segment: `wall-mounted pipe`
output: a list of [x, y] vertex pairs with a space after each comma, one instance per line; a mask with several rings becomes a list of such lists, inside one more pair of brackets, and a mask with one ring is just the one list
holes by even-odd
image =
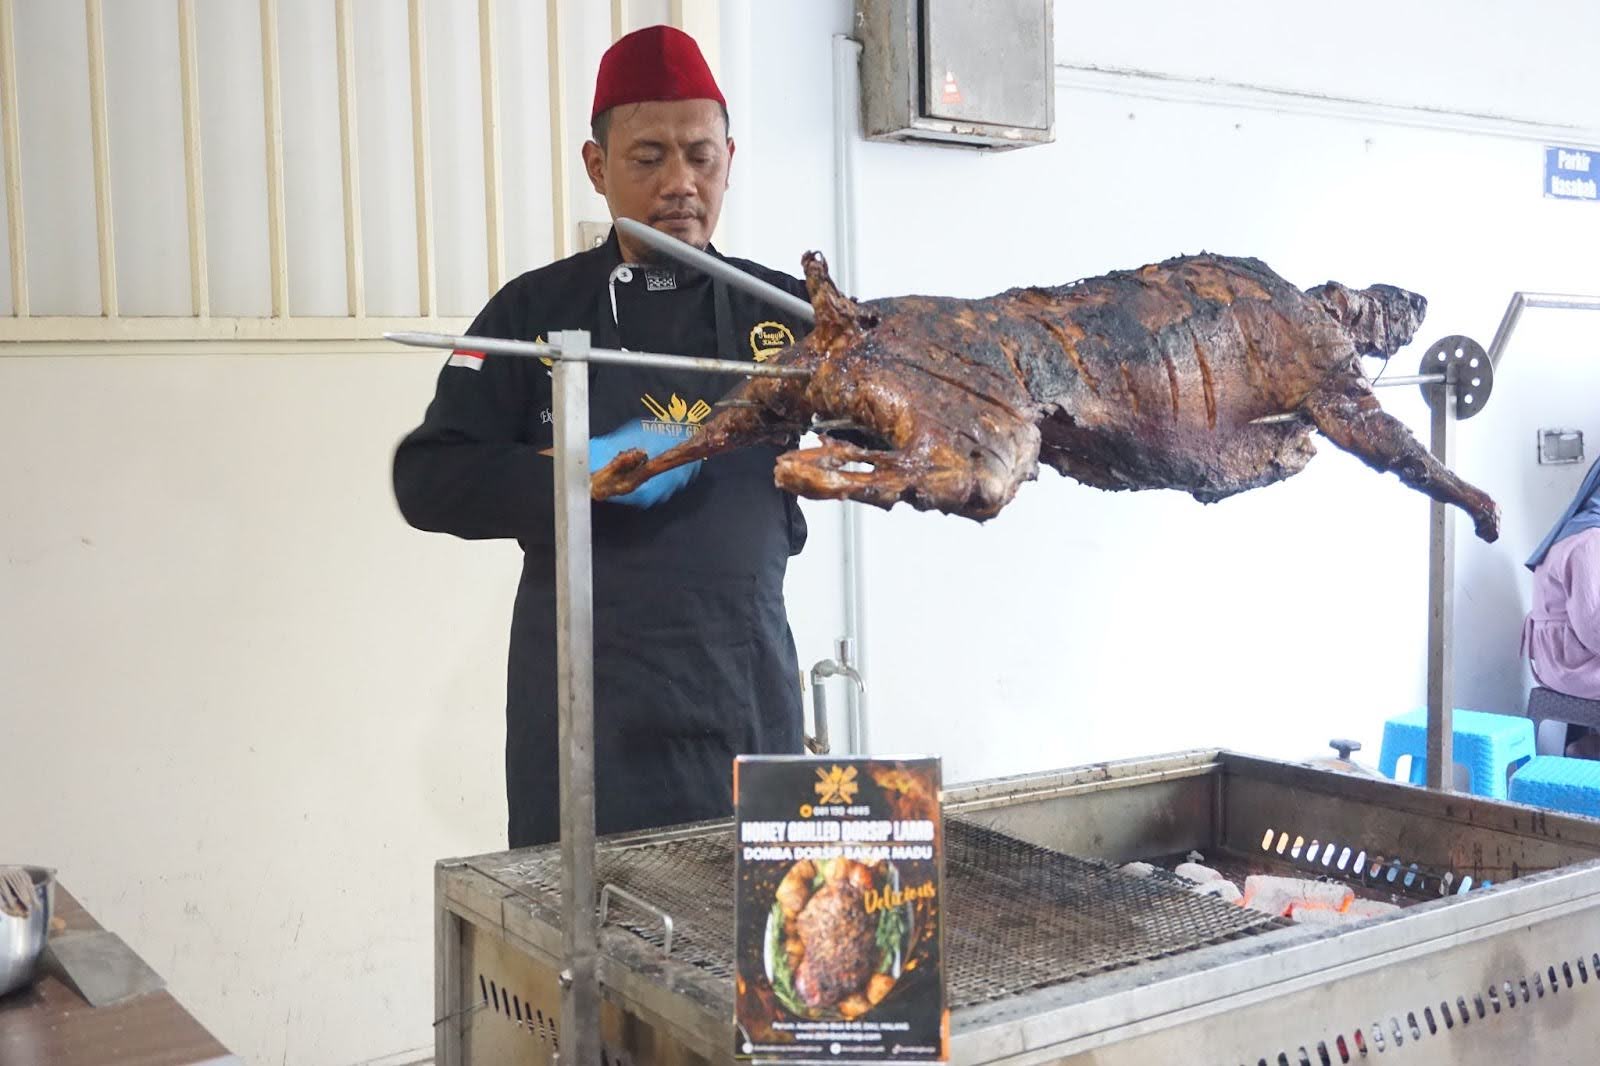
[[[836, 643], [836, 658], [815, 663], [810, 673], [814, 732], [807, 745], [814, 754], [829, 754], [831, 749], [825, 681], [833, 677], [844, 677], [854, 685], [849, 691], [859, 695], [864, 692], [864, 683], [859, 673], [852, 664], [852, 651], [850, 638], [839, 638]], [[853, 716], [847, 719], [847, 737], [855, 737], [859, 732], [859, 724]]]
[[[860, 43], [844, 35], [833, 36], [833, 172], [835, 223], [835, 260], [832, 273], [844, 293], [855, 293], [857, 280], [854, 205], [854, 146], [857, 134], [859, 60], [861, 49]], [[843, 638], [854, 653], [854, 669], [863, 674], [867, 666], [867, 643], [865, 639], [866, 599], [863, 586], [864, 555], [860, 504], [841, 503]], [[871, 744], [865, 688], [858, 684], [847, 689], [848, 746], [851, 753], [867, 753]]]

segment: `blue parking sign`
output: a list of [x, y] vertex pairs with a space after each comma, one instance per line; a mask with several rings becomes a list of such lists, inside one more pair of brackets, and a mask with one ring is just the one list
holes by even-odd
[[1552, 198], [1594, 201], [1600, 200], [1600, 150], [1559, 147], [1546, 147], [1544, 196]]

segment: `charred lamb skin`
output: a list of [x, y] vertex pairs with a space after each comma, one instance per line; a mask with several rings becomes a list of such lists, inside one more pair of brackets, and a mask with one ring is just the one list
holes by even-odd
[[876, 959], [875, 924], [867, 913], [863, 894], [858, 887], [844, 880], [829, 882], [812, 896], [797, 920], [798, 934], [804, 946], [804, 953], [795, 978], [796, 991], [810, 1007], [831, 1007], [863, 989], [872, 973]]
[[[596, 499], [626, 493], [660, 471], [742, 445], [793, 440], [813, 418], [850, 420], [881, 448], [836, 440], [779, 456], [774, 480], [787, 491], [813, 498], [851, 499], [887, 508], [898, 502], [982, 520], [997, 514], [1043, 463], [1088, 485], [1107, 490], [1171, 488], [1210, 502], [1292, 476], [1313, 457], [1313, 429], [1379, 472], [1393, 472], [1410, 487], [1467, 512], [1485, 541], [1498, 536], [1499, 509], [1489, 497], [1439, 464], [1399, 422], [1381, 410], [1360, 362], [1362, 356], [1388, 357], [1411, 341], [1427, 309], [1423, 297], [1385, 284], [1357, 290], [1332, 281], [1302, 292], [1257, 260], [1201, 253], [1054, 288], [1020, 288], [977, 301], [912, 295], [857, 304], [837, 292], [820, 254], [803, 260], [817, 328], [768, 362], [808, 369], [810, 378], [752, 379], [733, 393], [743, 403], [718, 410], [695, 438], [651, 461], [641, 452], [625, 453], [594, 477]], [[1255, 419], [1288, 413], [1296, 419], [1260, 424]]]

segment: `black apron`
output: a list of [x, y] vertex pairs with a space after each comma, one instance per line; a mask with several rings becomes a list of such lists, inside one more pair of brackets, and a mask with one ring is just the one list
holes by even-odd
[[[782, 597], [787, 560], [805, 536], [797, 510], [772, 483], [777, 448], [755, 446], [705, 460], [696, 479], [678, 495], [649, 510], [602, 503], [593, 509], [596, 781], [596, 829], [604, 834], [720, 817], [731, 813], [731, 761], [741, 753], [797, 753], [801, 748], [801, 700], [798, 663]], [[523, 847], [559, 839], [553, 555], [530, 548], [526, 555], [513, 624], [508, 689], [507, 777], [511, 847]], [[670, 271], [675, 288], [664, 292], [668, 271], [634, 268], [632, 281], [618, 291], [620, 331], [607, 288], [598, 293], [591, 331], [594, 346], [716, 356], [746, 363], [727, 288], [683, 267]], [[686, 436], [740, 377], [594, 365], [591, 369], [591, 431], [598, 436], [640, 416], [660, 432]]]

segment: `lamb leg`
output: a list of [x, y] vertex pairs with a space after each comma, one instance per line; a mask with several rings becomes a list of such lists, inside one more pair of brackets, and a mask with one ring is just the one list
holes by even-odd
[[1301, 409], [1312, 419], [1318, 430], [1336, 445], [1359, 458], [1375, 470], [1395, 473], [1404, 483], [1442, 503], [1458, 506], [1473, 518], [1477, 535], [1487, 543], [1498, 539], [1500, 510], [1491, 498], [1444, 467], [1418, 442], [1405, 425], [1383, 411], [1366, 385], [1344, 382], [1342, 388], [1336, 386], [1315, 392], [1306, 398]]
[[[774, 479], [778, 487], [794, 494], [815, 499], [849, 499], [887, 509], [903, 500], [919, 510], [937, 509], [941, 501], [961, 501], [961, 513], [980, 522], [996, 515], [1013, 496], [1019, 480], [1010, 474], [1013, 464], [959, 432], [923, 432], [906, 441], [904, 447], [887, 450], [871, 449], [840, 440], [828, 440], [818, 447], [784, 453], [778, 460]], [[1029, 479], [1034, 475], [1039, 447], [1037, 430], [1030, 423], [1018, 431], [1017, 449], [1030, 455], [1027, 467]], [[861, 469], [847, 469], [854, 463]]]
[[[779, 487], [794, 494], [814, 499], [850, 499], [887, 509], [908, 496], [921, 477], [927, 476], [926, 464], [915, 463], [902, 453], [875, 451], [838, 440], [828, 440], [817, 447], [786, 453], [778, 458], [775, 479]], [[862, 470], [846, 470], [851, 463], [870, 467]]]

